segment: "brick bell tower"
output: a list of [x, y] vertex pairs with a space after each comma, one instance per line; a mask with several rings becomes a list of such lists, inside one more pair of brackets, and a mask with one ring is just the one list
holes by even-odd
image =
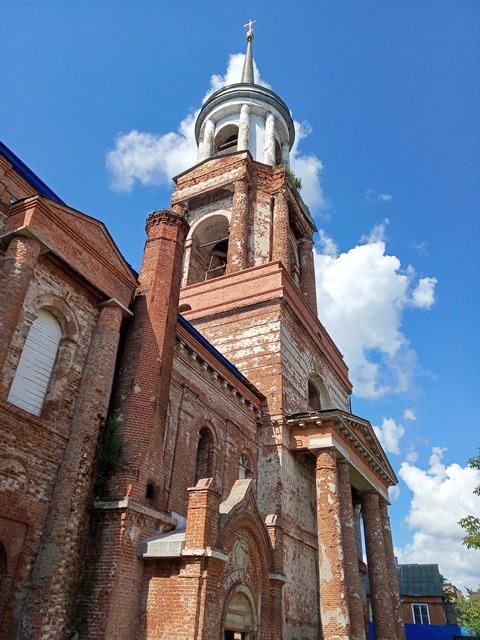
[[[369, 423], [350, 414], [351, 384], [343, 357], [317, 317], [313, 247], [315, 224], [289, 170], [289, 158], [295, 136], [293, 120], [285, 103], [271, 89], [255, 84], [252, 51], [253, 34], [250, 23], [242, 82], [221, 88], [205, 102], [194, 127], [198, 149], [197, 164], [177, 177], [171, 205], [183, 207], [190, 227], [185, 244], [179, 311], [267, 397], [267, 407], [258, 436], [261, 449], [257, 482], [257, 500], [263, 516], [272, 513], [282, 516], [285, 530], [284, 567], [287, 581], [283, 590], [284, 637], [300, 632], [302, 637], [365, 638], [367, 613], [365, 587], [367, 569], [361, 551], [366, 545], [374, 621], [378, 637], [401, 640], [403, 636], [395, 568], [387, 514], [388, 488], [398, 481]], [[364, 514], [365, 542], [361, 540], [360, 513]]]

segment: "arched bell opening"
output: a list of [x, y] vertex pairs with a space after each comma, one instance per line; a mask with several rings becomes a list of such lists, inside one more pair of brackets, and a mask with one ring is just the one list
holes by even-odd
[[232, 123], [224, 126], [216, 133], [214, 141], [214, 155], [220, 155], [237, 152], [239, 129], [238, 125]]
[[224, 626], [222, 640], [256, 640], [256, 615], [250, 590], [244, 585], [239, 585], [233, 589], [226, 603], [224, 614]]
[[275, 161], [274, 166], [278, 167], [282, 166], [282, 151], [281, 146], [278, 140], [279, 139], [275, 139]]
[[184, 267], [184, 284], [189, 285], [216, 278], [225, 274], [227, 262], [229, 234], [229, 219], [224, 213], [214, 213], [205, 217], [192, 227], [191, 234], [187, 240]]
[[309, 411], [317, 411], [335, 408], [331, 399], [324, 381], [320, 375], [316, 374], [312, 374], [308, 381], [307, 396], [308, 394], [308, 407]]

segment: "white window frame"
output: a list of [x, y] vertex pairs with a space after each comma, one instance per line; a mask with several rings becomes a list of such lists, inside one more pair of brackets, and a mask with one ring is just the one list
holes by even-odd
[[[424, 603], [411, 603], [412, 611], [412, 617], [415, 624], [430, 624], [429, 608], [428, 604]], [[418, 618], [422, 621], [420, 622], [415, 621], [417, 617], [415, 609], [418, 608]], [[426, 618], [426, 622], [423, 620]]]

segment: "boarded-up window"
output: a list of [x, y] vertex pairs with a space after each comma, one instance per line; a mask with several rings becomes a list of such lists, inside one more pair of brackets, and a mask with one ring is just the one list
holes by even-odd
[[25, 343], [8, 397], [8, 401], [35, 415], [40, 415], [41, 413], [62, 334], [61, 326], [55, 317], [50, 312], [43, 310], [38, 310], [38, 316], [32, 324]]

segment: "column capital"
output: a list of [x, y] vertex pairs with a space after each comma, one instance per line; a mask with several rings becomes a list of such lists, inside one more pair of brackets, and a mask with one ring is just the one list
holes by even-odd
[[38, 234], [37, 232], [27, 225], [25, 225], [13, 230], [11, 230], [1, 235], [0, 234], [0, 239], [3, 243], [8, 245], [11, 240], [15, 237], [27, 238], [36, 241], [40, 245], [40, 249], [39, 253], [42, 254], [47, 253], [51, 251], [50, 245], [43, 240]]
[[150, 232], [153, 228], [163, 224], [169, 225], [170, 226], [183, 227], [186, 233], [188, 230], [189, 226], [184, 216], [185, 214], [185, 209], [178, 203], [173, 205], [171, 210], [162, 210], [150, 213], [147, 218], [145, 228], [147, 234], [150, 238]]
[[111, 298], [101, 303], [97, 306], [101, 309], [106, 307], [117, 308], [121, 311], [123, 317], [129, 317], [133, 316], [133, 312], [128, 309], [128, 308], [115, 298]]
[[327, 469], [337, 468], [337, 460], [336, 451], [332, 448], [327, 449], [319, 449], [314, 451], [316, 458], [316, 470]]

